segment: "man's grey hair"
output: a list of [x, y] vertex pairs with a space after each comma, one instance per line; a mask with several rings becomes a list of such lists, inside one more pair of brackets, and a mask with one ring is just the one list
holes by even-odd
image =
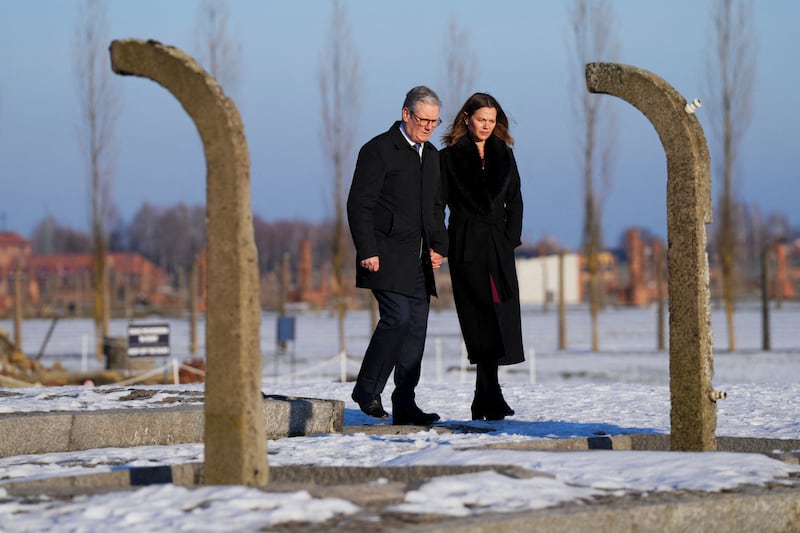
[[441, 108], [441, 103], [439, 97], [433, 90], [426, 86], [416, 86], [407, 92], [403, 107], [408, 109], [412, 112], [416, 112], [417, 104], [421, 102], [439, 107]]

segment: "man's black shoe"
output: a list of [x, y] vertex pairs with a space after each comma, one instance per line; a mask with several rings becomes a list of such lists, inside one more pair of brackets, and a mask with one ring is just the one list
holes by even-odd
[[356, 396], [355, 392], [353, 392], [350, 397], [356, 402], [357, 402], [362, 412], [372, 417], [380, 419], [387, 419], [389, 416], [382, 406], [382, 404], [380, 396], [372, 396], [367, 399], [363, 399]]
[[399, 411], [395, 409], [393, 411], [393, 425], [405, 425], [428, 426], [439, 420], [440, 416], [436, 413], [426, 413], [417, 407], [415, 407], [407, 411]]

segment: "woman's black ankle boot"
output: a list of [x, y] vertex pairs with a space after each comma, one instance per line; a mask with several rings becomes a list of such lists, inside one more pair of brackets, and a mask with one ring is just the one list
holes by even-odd
[[505, 416], [513, 416], [515, 413], [514, 409], [509, 406], [502, 395], [502, 392], [499, 385], [497, 391], [499, 396], [498, 405], [500, 405], [503, 412]]
[[499, 383], [498, 374], [498, 366], [496, 362], [489, 363], [478, 363], [477, 367], [476, 388], [476, 399], [473, 403], [472, 413], [474, 420], [482, 419], [491, 420], [503, 420], [506, 416], [510, 416], [514, 414], [514, 410], [504, 401]]
[[483, 400], [483, 394], [476, 389], [474, 398], [471, 407], [472, 420], [481, 420], [485, 419], [485, 410]]
[[478, 363], [476, 370], [476, 381], [474, 398], [471, 407], [472, 420], [484, 420], [486, 417], [486, 402], [488, 395], [488, 389], [485, 371], [482, 364]]

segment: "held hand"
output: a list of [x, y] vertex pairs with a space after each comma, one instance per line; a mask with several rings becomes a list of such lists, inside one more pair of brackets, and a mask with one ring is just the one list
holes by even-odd
[[440, 268], [444, 260], [443, 256], [436, 252], [432, 249], [429, 249], [430, 256], [433, 269], [436, 270]]
[[379, 269], [379, 257], [377, 256], [367, 258], [360, 260], [360, 266], [365, 269], [372, 272], [377, 272]]

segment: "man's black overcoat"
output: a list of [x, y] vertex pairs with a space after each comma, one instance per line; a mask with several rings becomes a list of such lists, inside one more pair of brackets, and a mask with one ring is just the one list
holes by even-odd
[[[436, 296], [436, 292], [429, 252], [430, 247], [443, 256], [447, 256], [447, 237], [441, 191], [439, 155], [435, 146], [429, 142], [425, 143], [421, 162], [418, 154], [408, 143], [399, 128], [400, 123], [396, 122], [390, 129], [367, 142], [360, 150], [347, 202], [348, 223], [356, 250], [356, 286], [363, 288], [392, 291], [412, 296], [421, 253], [423, 259], [428, 294]], [[380, 268], [376, 273], [360, 267], [360, 260], [375, 256], [379, 256]]]

